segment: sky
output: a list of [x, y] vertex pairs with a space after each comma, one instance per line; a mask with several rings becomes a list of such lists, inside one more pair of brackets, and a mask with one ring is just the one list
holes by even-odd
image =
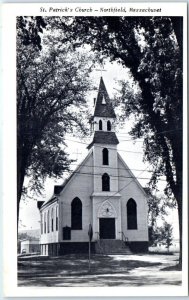
[[[143, 162], [143, 153], [142, 140], [132, 141], [128, 133], [132, 126], [133, 120], [126, 120], [124, 125], [121, 128], [118, 123], [116, 132], [119, 142], [118, 147], [118, 151], [128, 166], [136, 177], [140, 177], [139, 181], [144, 188], [147, 184], [151, 174], [147, 171], [150, 170], [150, 165]], [[107, 62], [104, 66], [104, 71], [102, 72], [95, 70], [91, 73], [91, 78], [97, 89], [99, 86], [101, 74], [110, 98], [111, 100], [119, 87], [117, 81], [118, 80], [125, 79], [129, 80], [129, 74], [128, 69], [124, 68], [116, 63]], [[19, 228], [20, 230], [37, 229], [40, 227], [40, 217], [36, 200], [26, 199], [26, 201], [21, 201], [20, 208], [20, 219]], [[88, 152], [87, 147], [91, 140], [92, 136], [82, 139], [77, 138], [70, 135], [66, 136], [67, 151], [72, 159], [78, 160], [71, 165], [71, 169], [74, 170], [77, 166], [84, 159]], [[65, 178], [61, 178], [60, 180], [56, 180], [48, 179], [45, 184], [45, 197], [39, 200], [47, 201], [53, 194], [54, 186], [56, 184], [62, 184]], [[173, 226], [174, 230], [174, 238], [178, 239], [178, 225], [177, 210], [175, 209], [169, 211], [167, 219]], [[92, 114], [94, 109], [93, 100], [97, 95], [97, 90], [89, 93], [88, 98], [88, 105]], [[162, 192], [165, 186], [165, 181], [160, 181], [158, 187]]]

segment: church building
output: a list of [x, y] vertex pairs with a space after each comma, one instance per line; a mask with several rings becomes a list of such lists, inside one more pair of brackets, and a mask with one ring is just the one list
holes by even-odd
[[120, 155], [117, 150], [117, 146], [119, 142], [115, 132], [115, 122], [116, 116], [102, 77], [101, 76], [99, 88], [91, 124], [93, 132], [93, 137], [92, 141], [88, 146], [88, 155], [76, 169], [62, 185], [54, 187], [54, 194], [47, 202], [39, 201], [38, 203], [41, 219], [41, 238], [40, 242], [42, 255], [61, 255], [69, 253], [84, 253], [88, 251], [89, 235], [89, 224], [92, 229], [91, 251], [94, 253], [114, 253], [143, 252], [148, 251], [148, 228], [147, 217], [148, 211], [147, 200], [147, 196], [143, 188]]

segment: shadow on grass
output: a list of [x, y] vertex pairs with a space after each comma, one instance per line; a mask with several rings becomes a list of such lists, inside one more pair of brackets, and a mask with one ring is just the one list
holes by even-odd
[[[53, 276], [57, 276], [57, 274], [63, 275], [73, 275], [71, 276], [80, 275], [84, 275], [88, 274], [88, 260], [87, 256], [83, 257], [73, 256], [62, 256], [64, 257], [51, 258], [43, 260], [43, 257], [35, 259], [34, 257], [23, 260], [19, 259], [18, 264], [18, 276], [27, 276], [31, 277], [33, 275], [38, 277], [44, 275]], [[132, 270], [136, 268], [147, 268], [161, 265], [161, 263], [154, 262], [150, 262], [134, 260], [116, 260], [112, 257], [108, 256], [91, 256], [91, 269], [93, 273], [97, 275], [102, 274], [127, 273]]]
[[[134, 260], [125, 260], [123, 259], [117, 260], [110, 256], [96, 255], [92, 255], [91, 260], [91, 271], [89, 274], [88, 265], [88, 255], [64, 255], [66, 256], [52, 258], [42, 257], [18, 258], [18, 285], [21, 286], [117, 286], [121, 285], [130, 286], [135, 286], [163, 284], [181, 284], [180, 280], [176, 283], [172, 280], [164, 278], [158, 278], [156, 270], [156, 267], [159, 267], [163, 264], [159, 262], [153, 262]], [[146, 271], [146, 275], [138, 276], [136, 272], [132, 275], [132, 271], [137, 270], [139, 267]], [[149, 271], [153, 271], [154, 276], [149, 277], [148, 273]]]
[[18, 286], [33, 286], [60, 287], [73, 287], [80, 286], [87, 287], [94, 286], [92, 287], [113, 286], [130, 286], [137, 287], [146, 285], [147, 286], [170, 285], [181, 285], [181, 281], [176, 279], [176, 281], [164, 278], [158, 278], [158, 275], [156, 278], [152, 278], [146, 275], [141, 277], [139, 276], [133, 276], [127, 275], [123, 276], [116, 277], [118, 276], [106, 276], [108, 277], [101, 276], [97, 276], [85, 275], [87, 276], [69, 277], [59, 277], [51, 278], [53, 277], [43, 278], [29, 278], [31, 279], [26, 278], [24, 281], [20, 280], [18, 282]]
[[182, 271], [181, 265], [179, 264], [177, 264], [173, 266], [169, 266], [161, 269], [161, 271]]

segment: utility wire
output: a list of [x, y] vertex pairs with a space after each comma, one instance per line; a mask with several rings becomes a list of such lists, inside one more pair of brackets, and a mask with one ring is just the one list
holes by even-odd
[[[115, 192], [110, 196], [106, 197], [103, 201], [103, 202], [107, 200], [108, 200], [113, 197], [117, 194], [119, 193], [127, 187], [134, 181], [135, 181], [136, 177], [129, 177], [133, 179], [128, 183], [122, 187], [122, 188]], [[83, 205], [82, 203], [82, 207], [87, 207], [91, 206], [91, 203], [90, 203], [86, 205]], [[63, 201], [63, 206], [70, 206], [70, 202], [69, 204], [64, 202]], [[148, 167], [146, 169], [141, 172], [140, 172], [139, 176], [140, 175], [145, 171], [147, 171]], [[97, 205], [102, 203], [101, 199], [100, 201], [96, 203]], [[48, 201], [47, 202], [48, 204]]]
[[[143, 154], [143, 152], [139, 151], [124, 150], [118, 149], [118, 151], [123, 152], [138, 153]], [[90, 144], [85, 142], [73, 140], [68, 138], [64, 139], [70, 141], [77, 143], [88, 145]], [[107, 147], [103, 146], [105, 147], [101, 146], [96, 145], [95, 147], [100, 148], [105, 148]], [[115, 150], [115, 148], [109, 147], [107, 148], [109, 149]]]
[[[98, 173], [91, 173], [87, 172], [73, 171], [67, 171], [68, 173], [75, 174], [83, 175], [96, 176], [101, 176], [104, 174]], [[131, 178], [135, 177], [137, 179], [146, 179], [150, 180], [150, 178], [146, 177], [130, 176], [114, 175], [111, 174], [109, 175], [112, 179], [112, 177], [119, 178]], [[162, 181], [167, 181], [164, 179], [158, 179]], [[143, 172], [146, 170], [141, 171]]]
[[[89, 165], [83, 164], [80, 166], [84, 166], [94, 168], [92, 167], [97, 168], [101, 168], [105, 169], [104, 168], [111, 169], [115, 170], [113, 169], [120, 170], [126, 170], [141, 171], [145, 171], [145, 169], [141, 169], [127, 168], [111, 167], [108, 165], [101, 166]], [[72, 165], [79, 166], [79, 164], [73, 163], [69, 164]], [[147, 172], [153, 172], [153, 170], [147, 170]]]
[[[112, 195], [117, 195], [115, 194], [119, 193], [131, 184], [136, 178], [136, 177], [133, 178], [131, 178], [133, 179], [122, 188], [117, 192], [116, 192]], [[110, 196], [108, 197], [103, 201], [105, 201], [111, 198], [113, 196]], [[138, 175], [140, 175], [145, 171], [143, 171]], [[148, 168], [147, 166], [146, 170]]]
[[[103, 201], [104, 203], [104, 201], [108, 200], [114, 196], [119, 193], [131, 184], [136, 178], [135, 176], [133, 179], [132, 177], [132, 180], [124, 186], [122, 187], [124, 188], [122, 188], [116, 192], [114, 193], [113, 194], [113, 195], [106, 197]], [[97, 202], [99, 203], [95, 203], [98, 204], [102, 203], [102, 201]], [[145, 170], [143, 171], [138, 175], [141, 175]], [[90, 204], [88, 205], [86, 205], [86, 207], [92, 205]], [[149, 167], [145, 168], [147, 169]]]
[[[183, 130], [181, 129], [174, 129], [172, 130], [164, 131], [156, 133], [157, 134], [162, 134], [168, 132], [173, 132]], [[88, 145], [88, 143], [80, 141], [73, 140], [68, 138], [64, 139], [70, 141], [74, 142]], [[143, 139], [142, 141], [130, 139], [126, 139], [124, 140], [120, 139], [121, 142], [124, 141], [140, 142], [143, 142]], [[120, 151], [126, 152], [139, 153], [144, 153], [142, 152], [137, 151], [121, 150], [117, 150]], [[99, 146], [95, 146], [98, 147], [103, 148], [105, 147]], [[108, 148], [111, 149], [115, 149], [113, 148]]]

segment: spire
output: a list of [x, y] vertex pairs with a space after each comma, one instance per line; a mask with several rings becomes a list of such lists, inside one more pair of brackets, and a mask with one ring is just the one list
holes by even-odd
[[95, 106], [94, 114], [90, 121], [92, 125], [92, 128], [94, 132], [93, 140], [87, 148], [90, 149], [93, 145], [94, 144], [100, 144], [117, 145], [119, 142], [115, 133], [113, 124], [114, 120], [116, 117], [111, 101], [109, 97], [102, 77], [101, 76], [100, 83], [97, 98]]
[[94, 117], [101, 117], [116, 118], [116, 116], [110, 99], [108, 94], [102, 77], [101, 76], [100, 83], [97, 98], [95, 106]]

